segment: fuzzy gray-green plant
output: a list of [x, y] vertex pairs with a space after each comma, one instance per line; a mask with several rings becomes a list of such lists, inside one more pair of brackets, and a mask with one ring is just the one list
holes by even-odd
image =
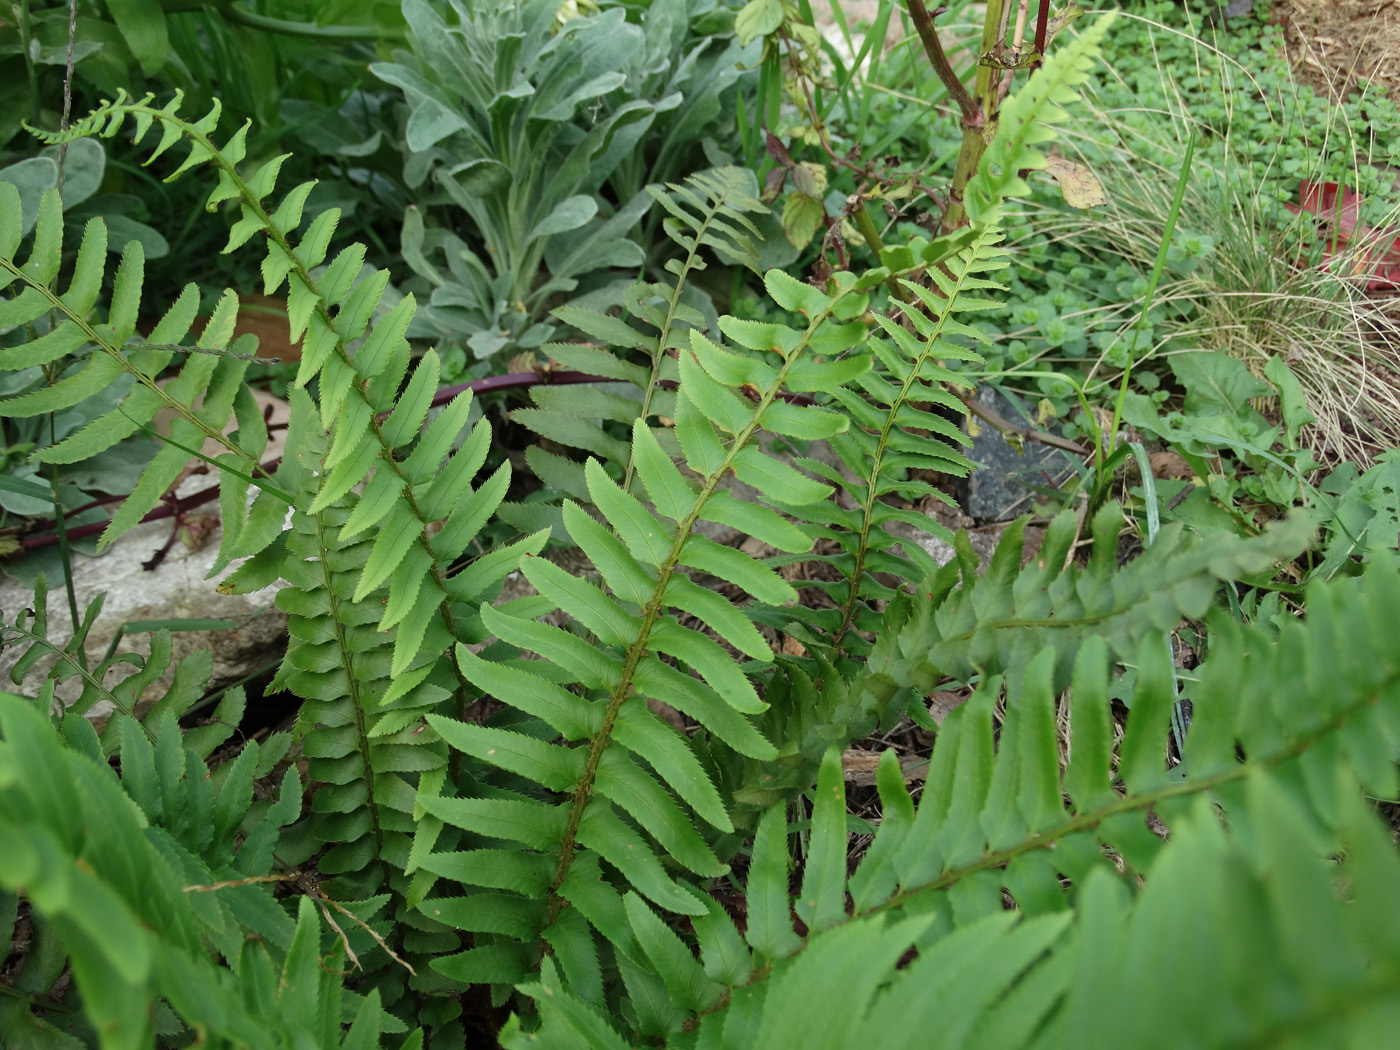
[[[526, 458], [553, 498], [503, 511], [510, 466], [478, 480], [492, 437], [461, 397], [428, 421], [439, 360], [409, 355], [410, 297], [371, 324], [388, 276], [362, 273], [362, 248], [330, 253], [334, 212], [301, 221], [307, 185], [273, 200], [278, 160], [241, 175], [242, 131], [216, 145], [217, 112], [195, 123], [145, 100], [118, 99], [73, 129], [74, 135], [153, 129], [218, 175], [211, 201], [238, 209], [230, 249], [261, 236], [268, 294], [286, 286], [294, 335], [306, 334], [285, 458], [272, 472], [256, 466], [266, 436], [226, 347], [231, 309], [218, 313], [170, 386], [155, 381], [181, 350], [131, 348], [140, 256], [127, 249], [106, 316], [96, 306], [106, 258], [89, 228], [67, 294], [51, 290], [62, 256], [61, 208], [46, 203], [26, 262], [0, 199], [0, 310], [14, 324], [53, 319], [21, 353], [61, 363], [51, 402], [81, 405], [88, 370], [132, 375], [133, 389], [109, 424], [147, 426], [164, 390], [181, 420], [106, 538], [115, 539], [169, 485], [181, 448], [238, 422], [221, 455], [222, 563], [244, 558], [225, 587], [252, 590], [280, 579], [292, 636], [278, 682], [302, 700], [296, 732], [315, 791], [303, 808], [298, 775], [285, 772], [277, 799], [250, 800], [254, 777], [280, 769], [285, 736], [208, 769], [217, 734], [176, 728], [202, 679], [195, 665], [141, 722], [135, 686], [114, 685], [27, 612], [4, 624], [4, 635], [83, 683], [83, 705], [109, 699], [118, 711], [99, 737], [77, 711], [49, 718], [55, 693], [0, 701], [1, 918], [28, 915], [43, 939], [2, 1008], [12, 1029], [105, 1046], [464, 1046], [471, 988], [513, 1014], [498, 1036], [505, 1046], [848, 1046], [863, 1038], [909, 1046], [1252, 1045], [1377, 1045], [1400, 1002], [1400, 926], [1392, 896], [1398, 858], [1360, 796], [1394, 797], [1400, 668], [1389, 631], [1400, 616], [1400, 577], [1391, 558], [1376, 556], [1363, 576], [1312, 587], [1305, 621], [1248, 627], [1210, 609], [1220, 583], [1251, 576], [1303, 550], [1310, 530], [1290, 521], [1260, 537], [1199, 540], [1169, 526], [1141, 557], [1119, 566], [1116, 507], [1090, 521], [1088, 564], [1073, 562], [1081, 525], [1064, 513], [1027, 560], [1018, 525], [981, 574], [967, 542], [939, 569], [892, 522], [938, 531], [888, 498], [927, 492], [914, 470], [965, 470], [955, 435], [923, 406], [948, 400], [940, 359], [966, 353], [961, 315], [999, 294], [998, 214], [1087, 72], [1103, 23], [1056, 53], [1011, 100], [967, 198], [972, 230], [887, 251], [878, 270], [819, 289], [770, 271], [767, 293], [803, 325], [707, 324], [680, 297], [706, 252], [751, 258], [750, 199], [723, 169], [656, 191], [683, 254], [666, 282], [630, 292], [633, 320], [573, 310], [564, 320], [600, 343], [551, 351], [623, 385], [577, 404], [539, 395], [517, 418], [555, 444]], [[908, 713], [937, 734], [917, 804], [891, 755], [879, 769], [880, 824], [852, 868], [840, 749]], [[1184, 617], [1208, 619], [1212, 635], [1181, 763], [1169, 771], [1165, 746], [1178, 683], [1163, 636]], [[838, 570], [827, 610], [805, 608], [777, 567], [820, 556]], [[867, 329], [868, 290], [904, 278], [920, 314]], [[776, 459], [765, 436], [830, 440], [843, 469]], [[935, 727], [925, 697], [945, 681], [977, 682], [973, 699]], [[1125, 738], [1116, 745], [1109, 684], [1118, 664], [1134, 670]], [[706, 537], [700, 522], [732, 527], [780, 552], [765, 560]], [[541, 553], [550, 534], [579, 548], [596, 575], [575, 575]], [[527, 524], [531, 532], [490, 550], [474, 543], [490, 520]], [[763, 627], [804, 639], [805, 655], [776, 654]], [[516, 569], [534, 593], [499, 602], [498, 583]], [[49, 997], [67, 957], [82, 999]], [[138, 673], [151, 682], [170, 661], [161, 639]], [[159, 342], [181, 343], [191, 322], [174, 310]], [[685, 732], [656, 714], [656, 701], [679, 713]], [[210, 389], [192, 408], [197, 370]]]

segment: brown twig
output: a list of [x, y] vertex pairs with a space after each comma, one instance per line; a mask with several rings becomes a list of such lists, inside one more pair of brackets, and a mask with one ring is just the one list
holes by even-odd
[[294, 883], [299, 890], [316, 901], [328, 923], [339, 935], [343, 943], [349, 960], [356, 968], [360, 968], [358, 957], [349, 944], [348, 937], [328, 909], [333, 908], [364, 929], [373, 939], [392, 959], [416, 977], [416, 972], [412, 966], [389, 947], [382, 937], [360, 918], [321, 891], [315, 876], [301, 871], [290, 872], [223, 881], [206, 885], [190, 885], [183, 887], [184, 892], [209, 892], [258, 884], [282, 882]]
[[1024, 440], [1060, 449], [1077, 455], [1086, 456], [1092, 454], [1090, 450], [1070, 440], [1051, 433], [1012, 423], [980, 404], [975, 399], [969, 398], [963, 402], [966, 409], [1000, 432], [1014, 434]]
[[908, 0], [908, 11], [930, 62], [937, 75], [959, 106], [964, 128], [981, 126], [985, 119], [982, 109], [973, 98], [954, 70], [943, 48], [934, 25], [933, 18], [922, 0]]

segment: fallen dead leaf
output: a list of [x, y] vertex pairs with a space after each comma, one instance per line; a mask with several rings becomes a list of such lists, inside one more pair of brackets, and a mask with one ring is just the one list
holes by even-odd
[[1151, 470], [1154, 477], [1158, 479], [1187, 479], [1193, 476], [1193, 471], [1181, 455], [1170, 451], [1151, 452], [1148, 457]]
[[779, 651], [781, 655], [787, 655], [799, 657], [806, 657], [807, 651], [802, 643], [790, 635], [782, 635], [782, 642]]
[[1098, 178], [1092, 170], [1085, 165], [1070, 160], [1052, 151], [1046, 161], [1045, 171], [1057, 181], [1065, 201], [1073, 208], [1086, 209], [1102, 205], [1107, 202], [1107, 196]]
[[934, 722], [941, 727], [948, 714], [953, 710], [967, 701], [971, 695], [970, 691], [959, 691], [939, 690], [929, 695], [929, 713]]

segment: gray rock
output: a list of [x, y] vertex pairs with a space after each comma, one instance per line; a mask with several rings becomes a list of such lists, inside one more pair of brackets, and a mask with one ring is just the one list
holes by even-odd
[[[85, 649], [90, 667], [101, 661], [118, 629], [133, 621], [196, 618], [222, 619], [237, 625], [230, 629], [172, 633], [172, 668], [137, 700], [152, 703], [161, 696], [171, 680], [175, 663], [204, 649], [212, 658], [211, 690], [230, 685], [279, 660], [285, 651], [287, 616], [273, 605], [276, 586], [248, 595], [223, 595], [215, 589], [222, 576], [205, 579], [216, 557], [221, 531], [217, 525], [194, 546], [177, 540], [153, 572], [143, 567], [170, 537], [171, 522], [167, 519], [137, 526], [100, 557], [74, 554], [73, 575], [80, 616], [99, 592], [107, 592], [102, 611], [86, 639]], [[10, 671], [27, 647], [8, 635], [0, 656], [0, 687], [35, 696], [53, 660], [42, 660], [16, 685], [10, 681]], [[49, 640], [62, 646], [72, 635], [72, 626], [62, 577], [50, 578], [47, 607]], [[33, 591], [22, 583], [8, 577], [0, 581], [0, 614], [6, 624], [13, 624], [19, 611], [33, 606]], [[150, 633], [122, 634], [116, 651], [149, 654]], [[127, 663], [111, 668], [105, 681], [109, 687], [137, 670]], [[71, 679], [59, 687], [60, 698], [72, 701], [78, 693], [78, 683]], [[111, 709], [99, 704], [90, 715], [100, 721]], [[208, 477], [187, 481], [189, 485], [209, 485]]]
[[[1009, 520], [1030, 511], [1036, 493], [1030, 486], [1057, 487], [1074, 474], [1073, 466], [1067, 452], [1028, 441], [1019, 449], [999, 431], [978, 418], [973, 444], [964, 454], [975, 464], [971, 475], [959, 486], [963, 510], [976, 521], [989, 522]], [[1024, 426], [1034, 426], [1010, 399], [990, 386], [982, 386], [976, 395], [979, 403], [1004, 420]]]

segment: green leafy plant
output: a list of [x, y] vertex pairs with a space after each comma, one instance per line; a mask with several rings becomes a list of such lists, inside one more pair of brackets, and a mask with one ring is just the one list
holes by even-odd
[[[229, 248], [260, 238], [268, 293], [286, 285], [290, 317], [305, 346], [283, 463], [260, 474], [261, 419], [242, 410], [241, 358], [221, 351], [230, 305], [184, 363], [216, 362], [201, 410], [180, 392], [174, 440], [187, 445], [236, 416], [220, 457], [225, 560], [246, 558], [223, 586], [251, 590], [279, 580], [292, 638], [277, 681], [301, 700], [295, 733], [314, 792], [301, 808], [297, 773], [250, 807], [250, 783], [279, 764], [284, 736], [208, 769], [214, 731], [181, 752], [176, 726], [198, 668], [141, 723], [136, 685], [107, 685], [110, 664], [81, 671], [81, 641], [49, 642], [36, 607], [4, 627], [119, 710], [99, 736], [76, 711], [44, 725], [55, 693], [0, 700], [0, 829], [24, 845], [0, 858], [0, 886], [55, 932], [39, 968], [68, 953], [95, 1041], [105, 1046], [170, 1045], [465, 1046], [470, 1002], [509, 1008], [501, 1043], [598, 1046], [810, 1044], [878, 1033], [900, 1042], [1067, 1045], [1121, 994], [1162, 995], [1149, 946], [1181, 919], [1212, 960], [1207, 986], [1246, 989], [1200, 1023], [1200, 1045], [1223, 1045], [1307, 1021], [1360, 1038], [1393, 1006], [1400, 969], [1386, 884], [1397, 861], [1355, 789], [1393, 795], [1397, 664], [1388, 633], [1400, 595], [1394, 560], [1377, 552], [1364, 576], [1314, 585], [1307, 622], [1243, 626], [1212, 607], [1220, 583], [1255, 576], [1304, 550], [1313, 523], [1296, 517], [1258, 536], [1197, 538], [1169, 524], [1141, 557], [1119, 566], [1118, 506], [1092, 517], [1082, 565], [1075, 514], [1058, 515], [1028, 558], [1021, 525], [1008, 530], [984, 575], [964, 536], [947, 566], [932, 566], [889, 497], [925, 492], [915, 471], [961, 469], [955, 438], [929, 416], [968, 314], [998, 294], [1002, 209], [1088, 71], [1104, 22], [1057, 52], [1007, 104], [967, 198], [968, 230], [886, 251], [882, 268], [815, 287], [770, 270], [764, 287], [794, 325], [706, 319], [681, 299], [706, 257], [753, 258], [751, 182], [724, 168], [655, 193], [681, 252], [666, 282], [630, 290], [628, 318], [574, 307], [559, 319], [605, 344], [554, 348], [632, 394], [526, 462], [557, 494], [525, 537], [489, 550], [473, 545], [504, 504], [510, 465], [476, 483], [492, 437], [463, 396], [428, 420], [441, 365], [435, 351], [410, 360], [411, 296], [370, 324], [388, 274], [362, 274], [363, 247], [328, 250], [334, 212], [301, 225], [304, 184], [275, 199], [277, 160], [242, 175], [243, 131], [218, 145], [213, 124], [122, 97], [75, 127], [73, 136], [162, 128], [157, 155], [182, 140], [239, 213]], [[89, 227], [65, 295], [48, 290], [62, 262], [62, 204], [48, 195], [26, 261], [0, 207], [7, 310], [52, 309], [94, 365], [134, 377], [120, 412], [139, 428], [149, 360], [120, 327], [137, 291], [114, 292], [107, 319], [81, 293], [102, 270], [101, 223]], [[916, 807], [892, 758], [880, 770], [881, 825], [852, 870], [840, 749], [907, 714], [936, 736], [924, 792]], [[1194, 685], [1184, 763], [1168, 768], [1166, 729], [1182, 695], [1164, 636], [1184, 618], [1209, 619], [1213, 648]], [[926, 309], [909, 327], [867, 320], [869, 291], [925, 270], [940, 276], [904, 286]], [[825, 558], [838, 570], [831, 609], [799, 598], [785, 565]], [[5, 1008], [37, 1027], [66, 1008], [37, 975]], [[106, 537], [116, 539], [183, 449], [161, 451]], [[782, 460], [773, 439], [834, 442], [840, 468]], [[973, 698], [937, 725], [925, 698], [949, 682], [974, 686]], [[765, 559], [705, 536], [702, 523], [736, 528], [780, 553]], [[542, 555], [555, 527], [583, 553], [591, 578]], [[113, 973], [115, 937], [131, 932], [149, 962]], [[571, 417], [539, 398], [524, 419], [544, 437]], [[1068, 688], [1071, 752], [1062, 770], [1056, 705]], [[1128, 697], [1127, 735], [1118, 747], [1109, 690]], [[275, 879], [300, 892], [296, 917], [265, 888]], [[139, 290], [139, 249], [128, 249], [117, 276]], [[501, 601], [498, 584], [517, 569], [531, 592]], [[773, 629], [804, 639], [801, 651], [775, 652]], [[137, 671], [151, 680], [170, 660], [154, 651]], [[1142, 1040], [1163, 1036], [1158, 1012], [1144, 1012]], [[1170, 844], [1147, 829], [1149, 811], [1170, 823]], [[1344, 908], [1330, 876], [1350, 877]]]
[[447, 16], [421, 1], [405, 5], [413, 50], [371, 67], [379, 78], [402, 89], [409, 103], [405, 179], [410, 187], [433, 185], [423, 210], [407, 212], [402, 238], [404, 258], [429, 285], [422, 323], [449, 346], [465, 344], [479, 361], [541, 346], [555, 331], [545, 312], [563, 296], [598, 293], [604, 306], [616, 301], [618, 271], [640, 272], [652, 246], [637, 228], [652, 202], [643, 185], [679, 177], [705, 163], [699, 148], [722, 127], [740, 70], [741, 52], [726, 35], [692, 36], [687, 21], [710, 6], [686, 0], [657, 0], [634, 25], [619, 6], [553, 23], [558, 5], [548, 0], [523, 0], [508, 4], [464, 3]]
[[[639, 947], [662, 974], [676, 1045], [845, 1045], [864, 1037], [905, 1045], [940, 1045], [1051, 1046], [1108, 1045], [1126, 1032], [1136, 1045], [1169, 1046], [1187, 1032], [1203, 1046], [1229, 1046], [1307, 1030], [1309, 1037], [1355, 1038], [1386, 1020], [1400, 988], [1400, 934], [1387, 888], [1399, 864], [1388, 835], [1361, 801], [1357, 779], [1386, 798], [1397, 782], [1392, 752], [1379, 738], [1394, 740], [1396, 667], [1380, 620], [1399, 596], [1393, 558], [1361, 580], [1313, 592], [1308, 623], [1288, 622], [1281, 636], [1216, 616], [1212, 656], [1200, 669], [1193, 728], [1176, 778], [1164, 767], [1163, 748], [1175, 686], [1163, 636], [1146, 636], [1138, 653], [1127, 735], [1116, 749], [1108, 709], [1108, 646], [1092, 638], [1061, 671], [1062, 653], [1034, 648], [1019, 686], [990, 674], [940, 728], [927, 781], [916, 806], [892, 751], [880, 763], [881, 823], [864, 856], [848, 875], [848, 825], [841, 765], [836, 751], [826, 752], [817, 777], [799, 891], [792, 897], [784, 814], [773, 807], [759, 825], [748, 867], [744, 933], [726, 921], [695, 922], [699, 958], [657, 926], [651, 909], [633, 897], [623, 902]], [[502, 1040], [513, 1047], [573, 1034], [600, 1048], [626, 1046], [557, 965], [549, 961], [532, 987], [543, 1027]], [[1193, 975], [1185, 993], [1201, 1008], [1183, 1020], [1148, 971], [1174, 963]], [[1071, 681], [1069, 763], [1056, 746], [1057, 693]], [[1361, 642], [1342, 672], [1330, 641], [1345, 623]], [[1170, 844], [1146, 827], [1149, 809], [1171, 828]], [[1006, 714], [997, 735], [995, 707], [1006, 685]], [[1116, 1017], [1114, 1034], [1094, 1035], [1105, 1016]], [[899, 643], [913, 649], [923, 632], [917, 629]], [[1322, 958], [1333, 979], [1317, 980]], [[1203, 973], [1186, 963], [1207, 956]]]
[[[403, 22], [396, 5], [382, 0], [349, 0], [312, 4], [299, 0], [267, 0], [254, 4], [226, 0], [203, 5], [175, 0], [105, 0], [76, 5], [72, 62], [75, 75], [70, 87], [80, 99], [114, 94], [120, 88], [180, 89], [204, 106], [212, 101], [213, 85], [219, 85], [226, 107], [270, 128], [278, 122], [278, 106], [285, 92], [301, 98], [316, 79], [334, 79], [341, 49], [402, 36]], [[0, 148], [20, 133], [22, 120], [42, 126], [60, 111], [69, 56], [70, 4], [25, 2], [8, 11], [0, 35]], [[308, 64], [317, 67], [313, 76], [303, 75]]]
[[[914, 120], [944, 102], [960, 115], [961, 141], [938, 162], [954, 162], [947, 188], [933, 190], [924, 185], [928, 170], [901, 171], [878, 156], [863, 157], [871, 111], [869, 78], [857, 106], [851, 97], [862, 65], [882, 51], [896, 4], [881, 3], [857, 53], [844, 57], [813, 25], [811, 5], [767, 0], [748, 0], [735, 22], [741, 41], [765, 40], [754, 125], [745, 132], [749, 164], [757, 164], [760, 130], [773, 167], [765, 160], [767, 195], [777, 197], [790, 175], [794, 186], [783, 204], [783, 228], [791, 242], [803, 249], [823, 227], [822, 256], [834, 246], [840, 268], [848, 266], [842, 239], [861, 240], [878, 255], [884, 243], [866, 203], [882, 203], [897, 213], [897, 203], [916, 195], [929, 200], [938, 214], [927, 222], [946, 236], [967, 223], [965, 197], [1017, 70], [1038, 68], [1055, 36], [1083, 12], [1072, 5], [1051, 20], [1049, 0], [1040, 0], [1029, 24], [1026, 6], [1012, 29], [1013, 5], [995, 0], [973, 16], [981, 22], [980, 41], [960, 41], [952, 56], [933, 20], [948, 8], [930, 12], [922, 0], [909, 0], [906, 14], [938, 85], [904, 98], [911, 115], [893, 134], [875, 139], [880, 152], [897, 140]], [[827, 170], [854, 175], [854, 192], [844, 191], [836, 216], [828, 215]], [[818, 161], [797, 159], [779, 135], [789, 134], [822, 151]], [[827, 121], [855, 141], [843, 156]], [[855, 45], [844, 15], [834, 16], [849, 49]], [[784, 98], [798, 110], [796, 120], [782, 118]], [[825, 75], [824, 58], [832, 61], [834, 77]], [[974, 74], [971, 87], [962, 79], [970, 69]], [[903, 297], [896, 284], [890, 294]]]
[[[0, 925], [11, 928], [22, 904], [36, 941], [0, 1006], [6, 1039], [21, 1045], [132, 1048], [214, 1041], [215, 1045], [352, 1047], [379, 1045], [381, 1034], [405, 1032], [404, 1026], [382, 1010], [377, 992], [362, 998], [344, 990], [338, 971], [352, 942], [341, 926], [349, 925], [361, 950], [373, 942], [356, 910], [372, 917], [384, 899], [335, 906], [309, 882], [299, 898], [295, 919], [274, 899], [270, 886], [287, 880], [270, 872], [281, 829], [300, 813], [301, 781], [289, 767], [276, 800], [253, 801], [253, 783], [280, 760], [251, 741], [211, 779], [204, 758], [215, 738], [183, 735], [176, 720], [178, 698], [141, 724], [122, 713], [108, 721], [111, 751], [121, 758], [119, 778], [91, 724], [75, 712], [64, 717], [60, 730], [24, 699], [0, 694], [0, 831], [7, 845], [0, 863]], [[69, 964], [81, 990], [81, 1011], [49, 997]], [[336, 934], [331, 941], [321, 927], [318, 903]]]

